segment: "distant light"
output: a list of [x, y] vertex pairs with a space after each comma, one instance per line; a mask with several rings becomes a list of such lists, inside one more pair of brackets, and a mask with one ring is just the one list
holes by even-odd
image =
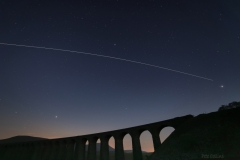
[[224, 88], [224, 86], [222, 85], [219, 87]]
[[58, 116], [55, 116], [55, 118], [58, 118]]

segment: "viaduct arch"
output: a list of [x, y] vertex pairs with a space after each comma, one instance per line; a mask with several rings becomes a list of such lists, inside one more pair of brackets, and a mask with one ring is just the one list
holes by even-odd
[[[113, 136], [115, 140], [115, 160], [125, 160], [124, 155], [123, 139], [126, 134], [130, 135], [132, 139], [133, 156], [134, 160], [143, 160], [140, 140], [140, 136], [143, 131], [148, 130], [152, 136], [153, 143], [155, 151], [161, 144], [159, 134], [162, 129], [169, 126], [174, 128], [175, 130], [185, 122], [194, 117], [191, 115], [185, 115], [187, 116], [173, 118], [168, 120], [152, 123], [138, 126], [122, 129], [105, 132], [98, 133], [79, 136], [73, 137], [62, 138], [47, 140], [41, 140], [32, 142], [16, 143], [12, 143], [0, 145], [0, 159], [3, 160], [61, 160], [96, 160], [96, 143], [99, 138], [101, 142], [100, 145], [100, 160], [109, 160], [109, 146], [108, 148], [109, 139]], [[86, 150], [86, 144], [87, 140], [89, 142], [88, 146], [87, 159], [85, 154]]]

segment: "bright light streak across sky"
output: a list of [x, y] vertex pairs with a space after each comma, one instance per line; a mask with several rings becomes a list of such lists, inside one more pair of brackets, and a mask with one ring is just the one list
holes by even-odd
[[31, 48], [40, 49], [51, 50], [67, 52], [83, 54], [88, 55], [101, 57], [115, 59], [115, 60], [119, 60], [128, 62], [135, 63], [147, 66], [149, 66], [157, 68], [166, 70], [179, 73], [194, 77], [199, 78], [206, 80], [213, 81], [213, 80], [208, 78], [192, 74], [180, 71], [167, 68], [163, 67], [150, 64], [136, 61], [134, 61], [126, 59], [114, 57], [108, 56], [103, 55], [95, 54], [84, 52], [75, 51], [62, 49], [52, 48], [43, 47], [35, 46], [23, 45], [17, 44], [1, 43], [0, 44], [3, 45], [11, 46], [22, 47]]

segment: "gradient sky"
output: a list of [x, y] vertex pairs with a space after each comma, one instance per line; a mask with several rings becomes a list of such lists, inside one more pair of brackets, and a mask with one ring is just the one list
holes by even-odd
[[[0, 48], [0, 139], [7, 138], [18, 135], [26, 135], [51, 138], [75, 136], [126, 128], [164, 120], [189, 114], [195, 115], [216, 111], [221, 105], [240, 100], [240, 1], [206, 0], [184, 0], [180, 1], [170, 0], [141, 0], [137, 1], [123, 0], [77, 2], [60, 0], [54, 1], [0, 0], [0, 43], [11, 43], [64, 49], [116, 57], [150, 64], [177, 70], [212, 79], [211, 81], [174, 72], [134, 63], [106, 58], [75, 53], [1, 45]], [[152, 151], [152, 145], [150, 133], [144, 135], [141, 141], [149, 144], [141, 147], [145, 150]], [[125, 142], [128, 150], [130, 145]]]

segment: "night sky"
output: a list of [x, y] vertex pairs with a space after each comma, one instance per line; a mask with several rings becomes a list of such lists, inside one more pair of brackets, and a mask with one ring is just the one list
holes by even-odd
[[[206, 0], [183, 0], [179, 1], [171, 0], [144, 0], [132, 1], [128, 0], [94, 1], [54, 1], [0, 0], [0, 43], [17, 44], [70, 50], [114, 57], [150, 64], [184, 72], [211, 79], [212, 81], [154, 67], [113, 59], [76, 53], [4, 45], [0, 44], [0, 139], [8, 138], [13, 136], [22, 135], [50, 138], [67, 137], [109, 131], [151, 123], [189, 114], [195, 115], [216, 111], [221, 105], [240, 100], [240, 1]], [[145, 132], [140, 142], [149, 143], [141, 148], [150, 152], [153, 148], [149, 131]], [[124, 138], [126, 149], [131, 148]]]

